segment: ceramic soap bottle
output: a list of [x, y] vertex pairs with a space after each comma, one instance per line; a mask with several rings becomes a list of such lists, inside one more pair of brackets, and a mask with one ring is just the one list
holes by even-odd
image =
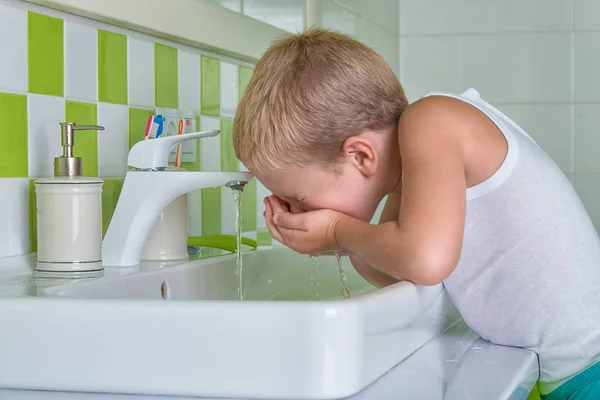
[[104, 130], [101, 126], [77, 125], [71, 122], [61, 122], [61, 142], [64, 154], [54, 159], [54, 177], [39, 178], [34, 181], [36, 193], [37, 237], [37, 271], [56, 273], [70, 273], [99, 271], [103, 270], [101, 253], [102, 239], [102, 203], [101, 198], [103, 179], [82, 176], [82, 158], [74, 156], [75, 130]]

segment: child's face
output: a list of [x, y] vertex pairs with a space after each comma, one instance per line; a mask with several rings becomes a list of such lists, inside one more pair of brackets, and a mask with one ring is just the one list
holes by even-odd
[[254, 173], [257, 179], [276, 196], [288, 204], [292, 214], [321, 209], [331, 209], [364, 221], [370, 221], [381, 199], [385, 194], [380, 192], [377, 187], [373, 185], [373, 180], [369, 181], [358, 171], [350, 166], [342, 166], [342, 171], [338, 174], [317, 166], [293, 167], [288, 169], [275, 171], [267, 173]]

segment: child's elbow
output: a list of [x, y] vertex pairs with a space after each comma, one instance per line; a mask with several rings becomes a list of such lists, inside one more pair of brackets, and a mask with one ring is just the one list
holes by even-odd
[[456, 255], [443, 252], [430, 251], [425, 254], [421, 254], [414, 258], [412, 262], [408, 266], [405, 278], [416, 284], [426, 286], [433, 286], [443, 282], [453, 271], [458, 263], [459, 259]]

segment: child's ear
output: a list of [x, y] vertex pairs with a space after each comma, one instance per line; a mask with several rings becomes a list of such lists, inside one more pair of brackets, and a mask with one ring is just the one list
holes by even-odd
[[373, 176], [377, 169], [379, 158], [374, 143], [368, 138], [364, 136], [352, 136], [344, 141], [342, 148], [346, 159], [352, 163], [362, 174], [368, 177]]

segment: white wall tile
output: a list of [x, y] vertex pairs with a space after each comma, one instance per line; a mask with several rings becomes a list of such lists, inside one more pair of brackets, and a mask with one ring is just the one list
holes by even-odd
[[[349, 8], [333, 0], [325, 0], [321, 2], [322, 22], [322, 26], [328, 29], [332, 29], [349, 35], [360, 41], [370, 47], [377, 52], [385, 59], [396, 74], [399, 74], [399, 39], [397, 34], [386, 29], [362, 17], [358, 13], [349, 10], [359, 7], [357, 4], [351, 4]], [[394, 17], [397, 19], [397, 9]]]
[[257, 181], [257, 188], [256, 192], [257, 200], [257, 230], [266, 229], [266, 225], [265, 220], [263, 214], [265, 210], [265, 207], [263, 203], [263, 199], [271, 195], [272, 194], [261, 182]]
[[129, 149], [128, 134], [128, 107], [123, 105], [104, 103], [100, 103], [98, 107], [98, 124], [105, 127], [105, 130], [98, 132], [98, 172], [100, 177], [124, 177], [127, 169], [127, 157]]
[[65, 21], [65, 74], [66, 96], [67, 98], [94, 102], [97, 101], [97, 46], [98, 41], [97, 36], [97, 29], [67, 21]]
[[600, 30], [600, 1], [596, 0], [574, 0], [574, 30]]
[[201, 191], [199, 190], [187, 194], [187, 204], [188, 226], [188, 236], [201, 236], [202, 234]]
[[54, 172], [54, 158], [62, 155], [61, 136], [61, 127], [59, 123], [65, 121], [65, 103], [63, 98], [43, 95], [28, 94], [28, 155], [29, 177], [42, 177], [53, 176]]
[[241, 12], [241, 4], [242, 0], [210, 0], [213, 2], [222, 6], [223, 7], [228, 8], [234, 11]]
[[236, 225], [236, 204], [233, 197], [233, 191], [229, 188], [225, 187], [221, 187], [221, 228], [223, 234], [234, 234], [237, 232], [235, 227]]
[[399, 36], [365, 19], [360, 19], [358, 27], [358, 40], [370, 47], [384, 58], [398, 77], [399, 73]]
[[525, 32], [571, 31], [571, 15], [572, 9], [570, 1], [560, 0], [478, 0], [461, 0], [458, 4], [465, 20], [461, 30], [468, 33]]
[[575, 179], [575, 188], [596, 228], [597, 231], [600, 231], [600, 174], [576, 174]]
[[571, 22], [571, 9], [569, 1], [561, 0], [499, 0], [400, 0], [400, 29], [402, 35], [436, 34], [461, 34], [511, 32], [569, 31]]
[[154, 44], [148, 40], [143, 40], [129, 36], [128, 39], [128, 83], [129, 105], [141, 107], [146, 107], [153, 108], [155, 104], [154, 71]]
[[26, 11], [19, 9], [5, 6], [0, 4], [0, 91], [4, 91], [26, 93], [28, 88], [27, 77], [28, 72], [27, 65], [27, 42], [26, 19]]
[[575, 172], [580, 173], [600, 173], [600, 104], [577, 104], [575, 108]]
[[25, 178], [23, 179], [0, 179], [0, 258], [8, 256], [20, 255], [29, 253], [30, 248], [29, 233], [29, 180]]
[[553, 105], [548, 104], [546, 105], [503, 105], [498, 106], [499, 110], [504, 113], [518, 124], [531, 136], [565, 173], [572, 173], [571, 145], [572, 141], [571, 122], [571, 106], [567, 104]]
[[348, 34], [358, 39], [358, 35], [360, 20], [361, 18], [356, 14], [332, 0], [323, 0], [321, 3], [321, 23], [324, 28], [330, 29]]
[[221, 109], [220, 112], [221, 116], [233, 118], [237, 108], [239, 94], [238, 89], [238, 66], [233, 64], [221, 61], [220, 64], [220, 105]]
[[465, 12], [456, 0], [449, 1], [443, 0], [400, 0], [400, 30], [402, 35], [437, 34], [458, 33], [462, 31], [465, 19], [464, 14]]
[[464, 89], [461, 83], [461, 46], [459, 37], [411, 37], [409, 38], [402, 38], [400, 46], [401, 54], [400, 80], [403, 85], [408, 99], [412, 102], [432, 91], [439, 91], [457, 93]]
[[198, 114], [200, 113], [200, 55], [185, 51], [179, 50], [178, 67], [179, 109], [192, 112]]
[[[202, 138], [200, 145], [200, 167], [201, 171], [221, 171], [221, 164], [220, 135], [212, 137]], [[200, 119], [200, 126], [201, 130], [220, 130], [220, 118], [206, 117], [202, 116]]]
[[368, 20], [382, 27], [395, 34], [399, 34], [399, 0], [379, 0], [375, 1], [353, 0], [333, 0], [337, 3], [353, 11], [358, 14], [363, 18]]
[[298, 32], [303, 30], [303, 8], [304, 0], [242, 0], [244, 13], [251, 17], [290, 32]]
[[588, 33], [575, 33], [575, 45], [574, 49], [575, 55], [574, 68], [575, 90], [575, 101], [600, 101], [600, 32], [592, 32]]
[[463, 69], [462, 82], [465, 87], [476, 87], [490, 102], [561, 102], [570, 101], [571, 89], [570, 33], [552, 33], [550, 34], [522, 34], [471, 36], [464, 36], [462, 53]]

